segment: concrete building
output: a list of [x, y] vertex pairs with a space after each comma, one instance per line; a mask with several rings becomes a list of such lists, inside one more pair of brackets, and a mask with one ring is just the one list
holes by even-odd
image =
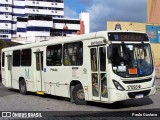
[[160, 24], [160, 11], [159, 13], [160, 9], [160, 0], [148, 0], [148, 23], [153, 24]]
[[54, 36], [70, 36], [80, 34], [88, 33], [89, 31], [89, 14], [87, 13], [80, 13], [81, 18], [74, 19], [68, 18], [64, 18], [64, 1], [62, 0], [0, 0], [0, 39], [7, 40], [11, 40], [11, 38], [15, 38], [19, 37], [21, 38], [30, 37], [43, 36], [47, 37]]
[[84, 21], [84, 27], [85, 25], [84, 32], [85, 33], [90, 33], [90, 23], [89, 19], [90, 21], [89, 13], [85, 13], [83, 11], [80, 15], [81, 22], [82, 21]]

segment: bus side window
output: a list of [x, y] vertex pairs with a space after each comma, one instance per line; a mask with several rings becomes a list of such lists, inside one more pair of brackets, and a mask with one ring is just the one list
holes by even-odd
[[21, 66], [31, 66], [31, 49], [23, 49], [21, 52]]
[[70, 65], [75, 66], [81, 66], [83, 63], [83, 43], [81, 42], [77, 42], [73, 43], [70, 43], [64, 44], [64, 51], [63, 49], [64, 57], [63, 56], [64, 60], [63, 62], [65, 66], [72, 66]]
[[16, 66], [20, 66], [20, 50], [16, 50], [14, 51], [13, 52], [13, 66], [18, 67]]
[[5, 53], [3, 51], [2, 56], [2, 67], [4, 67], [5, 63]]
[[46, 59], [47, 64], [46, 62], [47, 66], [61, 66], [62, 64], [62, 45], [54, 45], [52, 46], [48, 46], [46, 52], [47, 50], [46, 57], [47, 61]]

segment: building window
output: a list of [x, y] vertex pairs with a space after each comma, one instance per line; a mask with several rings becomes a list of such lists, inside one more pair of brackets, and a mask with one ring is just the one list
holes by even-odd
[[21, 51], [21, 66], [31, 66], [31, 49], [25, 49]]
[[3, 51], [2, 56], [2, 67], [4, 67], [5, 63], [5, 53]]
[[77, 42], [73, 43], [70, 43], [64, 44], [64, 49], [63, 54], [64, 52], [64, 57], [63, 57], [64, 59], [63, 64], [66, 66], [72, 66], [70, 65], [77, 66], [81, 66], [83, 63], [83, 43], [81, 42]]
[[[8, 38], [8, 35], [0, 35], [0, 38]], [[5, 31], [0, 31], [0, 32], [5, 33]]]
[[54, 32], [50, 31], [50, 36], [66, 36], [66, 33], [60, 32]]
[[47, 66], [61, 66], [62, 64], [62, 45], [55, 45], [51, 46], [48, 46], [47, 49], [47, 56], [46, 59], [47, 57], [46, 63], [47, 61]]
[[17, 50], [13, 51], [13, 66], [17, 67], [20, 66], [20, 50]]

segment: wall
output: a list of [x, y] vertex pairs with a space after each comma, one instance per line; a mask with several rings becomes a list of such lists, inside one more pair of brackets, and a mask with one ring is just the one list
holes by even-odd
[[81, 12], [79, 18], [80, 16], [80, 20], [84, 22], [84, 27], [85, 25], [84, 29], [84, 32], [85, 34], [90, 33], [90, 17], [89, 13], [83, 12]]
[[152, 25], [146, 25], [146, 31], [150, 40], [151, 43], [160, 43], [160, 26]]
[[146, 28], [146, 24], [144, 23], [139, 23], [131, 22], [127, 22], [113, 21], [108, 21], [107, 24], [107, 30], [115, 30], [115, 26], [116, 24], [120, 24], [121, 26], [121, 30], [125, 30], [138, 31], [145, 32]]
[[160, 51], [160, 26], [156, 25], [148, 25], [150, 24], [146, 25], [146, 33], [147, 33], [151, 43], [151, 46], [154, 59], [154, 63], [156, 72], [156, 77], [159, 78], [160, 78], [160, 55], [158, 51]]
[[160, 23], [160, 11], [159, 13], [160, 9], [160, 0], [148, 0], [148, 23], [155, 24]]
[[160, 44], [156, 44], [152, 43], [151, 46], [154, 59], [154, 63], [156, 72], [156, 77], [159, 78], [160, 78], [160, 56], [159, 52], [156, 51], [160, 51]]

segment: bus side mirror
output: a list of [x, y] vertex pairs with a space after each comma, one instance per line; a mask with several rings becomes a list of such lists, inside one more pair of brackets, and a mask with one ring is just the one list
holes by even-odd
[[108, 59], [112, 59], [112, 45], [109, 45], [107, 48], [107, 57]]

